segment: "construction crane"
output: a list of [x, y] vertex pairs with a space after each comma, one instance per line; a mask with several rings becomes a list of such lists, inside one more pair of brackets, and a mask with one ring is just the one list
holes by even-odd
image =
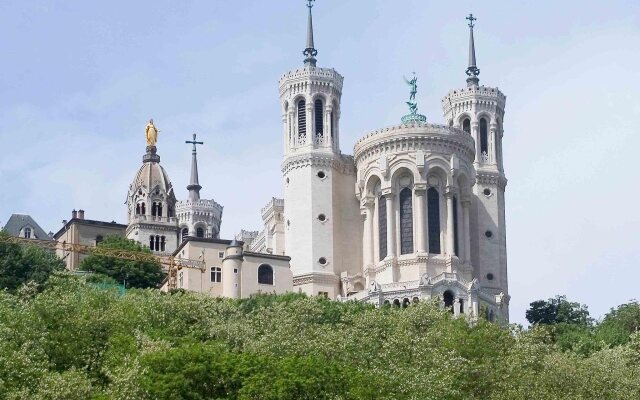
[[30, 239], [5, 235], [0, 235], [0, 242], [22, 245], [29, 245], [36, 246], [41, 248], [60, 251], [64, 254], [69, 253], [74, 253], [112, 257], [130, 261], [145, 262], [158, 262], [167, 269], [168, 275], [168, 280], [167, 282], [169, 290], [177, 288], [177, 272], [183, 268], [199, 269], [203, 274], [206, 270], [206, 263], [202, 260], [195, 260], [182, 258], [169, 255], [158, 255], [128, 250], [108, 248], [100, 246], [92, 246], [80, 244], [64, 243], [48, 240]]

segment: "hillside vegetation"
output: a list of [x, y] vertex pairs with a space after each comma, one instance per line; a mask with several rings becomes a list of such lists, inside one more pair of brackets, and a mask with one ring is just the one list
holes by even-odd
[[631, 332], [629, 327], [612, 323], [618, 313], [630, 318], [628, 307], [612, 311], [606, 326], [611, 335], [597, 334], [596, 328], [582, 326], [574, 331], [561, 324], [538, 325], [528, 330], [501, 327], [481, 320], [472, 325], [463, 319], [455, 319], [435, 305], [423, 303], [403, 309], [387, 308], [379, 309], [356, 303], [341, 303], [298, 295], [264, 295], [244, 300], [219, 299], [180, 291], [168, 294], [152, 289], [128, 289], [124, 296], [116, 289], [105, 289], [63, 272], [55, 272], [44, 285], [27, 284], [15, 291], [0, 292], [0, 399], [387, 399], [640, 399], [640, 334]]

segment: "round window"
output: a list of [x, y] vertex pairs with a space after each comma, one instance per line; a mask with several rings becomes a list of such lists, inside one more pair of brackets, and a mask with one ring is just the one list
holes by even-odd
[[320, 257], [318, 261], [320, 265], [326, 265], [327, 263], [327, 259], [324, 257]]
[[324, 214], [319, 214], [317, 218], [318, 218], [318, 220], [322, 222], [326, 221], [326, 215]]
[[492, 192], [491, 191], [489, 188], [485, 188], [483, 191], [483, 194], [486, 196], [490, 196]]
[[324, 171], [319, 171], [317, 174], [318, 178], [323, 179], [327, 176], [326, 175]]
[[492, 273], [488, 273], [486, 276], [487, 280], [491, 280], [490, 281], [494, 279], [494, 275]]
[[488, 230], [485, 232], [485, 236], [488, 238], [492, 238], [493, 236], [493, 235], [492, 231]]

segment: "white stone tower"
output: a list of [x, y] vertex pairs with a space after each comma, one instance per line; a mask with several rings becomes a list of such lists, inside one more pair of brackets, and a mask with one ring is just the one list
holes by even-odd
[[339, 129], [340, 107], [343, 77], [332, 68], [320, 68], [316, 66], [317, 51], [314, 46], [312, 18], [312, 0], [308, 0], [308, 15], [307, 44], [303, 53], [306, 57], [303, 67], [286, 73], [280, 79], [279, 88], [284, 128], [284, 159], [282, 167], [285, 188], [284, 195], [285, 253], [291, 257], [291, 266], [294, 277], [294, 287], [311, 295], [322, 294], [334, 298], [341, 293], [339, 276], [361, 274], [361, 246], [362, 224], [357, 200], [353, 195], [356, 179], [356, 172], [352, 157], [342, 155], [339, 146]]
[[196, 145], [205, 143], [196, 140], [197, 136], [193, 133], [193, 140], [184, 142], [193, 145], [192, 154], [192, 160], [190, 182], [187, 188], [189, 195], [188, 199], [178, 202], [176, 208], [176, 213], [180, 230], [180, 242], [188, 236], [206, 238], [219, 238], [220, 229], [223, 207], [212, 199], [200, 199], [200, 193], [201, 187], [199, 182]]
[[481, 70], [477, 69], [473, 31], [475, 17], [468, 15], [470, 34], [469, 43], [469, 65], [466, 71], [467, 77], [467, 88], [450, 91], [442, 101], [445, 118], [449, 125], [471, 133], [476, 147], [474, 166], [476, 171], [476, 183], [473, 187], [470, 228], [471, 232], [472, 262], [474, 274], [483, 290], [495, 295], [504, 294], [505, 299], [502, 311], [508, 319], [508, 294], [505, 215], [505, 187], [507, 182], [503, 169], [502, 146], [504, 113], [506, 97], [496, 88], [480, 86], [478, 76]]
[[160, 159], [154, 141], [153, 144], [146, 147], [146, 153], [143, 157], [143, 163], [130, 186], [127, 198], [128, 218], [128, 226], [126, 230], [126, 237], [137, 241], [149, 247], [154, 253], [167, 254], [171, 253], [177, 248], [178, 240], [178, 227], [175, 212], [176, 200], [173, 188], [167, 173], [160, 164]]

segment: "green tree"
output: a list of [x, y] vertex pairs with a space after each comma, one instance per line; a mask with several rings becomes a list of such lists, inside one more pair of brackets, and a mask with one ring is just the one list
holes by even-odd
[[569, 302], [565, 295], [559, 295], [554, 298], [546, 300], [538, 300], [530, 303], [530, 307], [526, 312], [526, 319], [532, 324], [550, 325], [563, 323], [581, 326], [588, 326], [592, 324], [592, 319], [590, 318], [587, 306], [576, 302]]
[[[53, 251], [39, 248], [33, 245], [21, 245], [0, 241], [0, 288], [14, 291], [27, 282], [33, 282], [40, 286], [47, 281], [52, 272], [64, 269], [64, 263], [57, 257]], [[0, 231], [0, 237], [7, 237], [6, 233]]]
[[627, 343], [629, 342], [632, 334], [640, 331], [640, 304], [636, 301], [632, 301], [621, 305], [614, 309], [612, 308], [609, 312], [598, 325], [596, 331], [596, 337], [610, 346], [614, 346]]
[[165, 275], [162, 271], [160, 263], [152, 257], [150, 250], [139, 243], [135, 241], [116, 236], [107, 236], [98, 246], [109, 249], [124, 250], [135, 252], [148, 255], [148, 261], [134, 261], [103, 255], [93, 254], [85, 258], [80, 265], [81, 270], [88, 271], [108, 276], [119, 283], [125, 282], [127, 287], [132, 288], [144, 288], [157, 287], [162, 281]]

